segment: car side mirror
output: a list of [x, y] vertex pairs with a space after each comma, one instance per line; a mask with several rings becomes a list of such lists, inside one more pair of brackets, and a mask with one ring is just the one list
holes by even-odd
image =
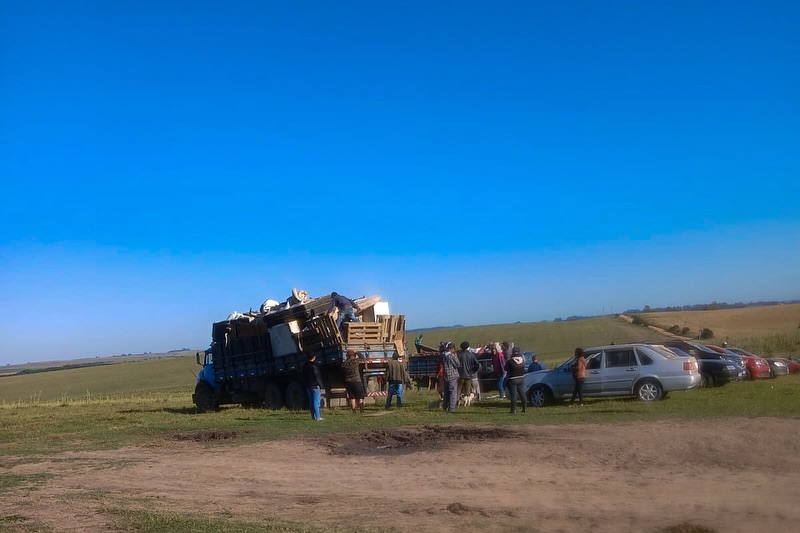
[[196, 352], [196, 362], [198, 365], [202, 365], [200, 358], [201, 354], [201, 352]]

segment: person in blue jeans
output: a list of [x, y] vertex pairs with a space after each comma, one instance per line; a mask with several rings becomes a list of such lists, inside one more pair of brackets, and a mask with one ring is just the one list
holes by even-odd
[[309, 402], [309, 408], [313, 419], [319, 421], [324, 420], [321, 416], [320, 409], [321, 395], [321, 391], [324, 387], [319, 369], [316, 363], [316, 354], [312, 353], [308, 355], [308, 360], [304, 366], [303, 373], [306, 387], [308, 392]]
[[389, 385], [387, 399], [385, 407], [387, 410], [391, 408], [393, 396], [397, 395], [397, 408], [403, 407], [403, 393], [404, 383], [410, 383], [410, 378], [405, 367], [402, 362], [398, 353], [396, 351], [387, 365], [386, 375], [386, 379]]
[[337, 328], [341, 328], [343, 320], [347, 319], [352, 322], [360, 322], [355, 313], [361, 310], [353, 301], [346, 297], [335, 292], [331, 292], [331, 300], [328, 309], [328, 313], [332, 312], [335, 307], [338, 311], [338, 316], [336, 322]]

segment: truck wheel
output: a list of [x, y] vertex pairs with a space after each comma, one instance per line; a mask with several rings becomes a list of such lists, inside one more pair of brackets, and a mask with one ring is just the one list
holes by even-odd
[[289, 410], [300, 410], [306, 407], [308, 401], [306, 389], [299, 381], [293, 381], [288, 384], [286, 391], [286, 405]]
[[283, 400], [281, 388], [276, 382], [270, 382], [265, 386], [264, 395], [264, 404], [266, 408], [276, 410], [280, 409], [283, 405]]
[[219, 404], [210, 385], [202, 380], [197, 385], [195, 390], [194, 399], [196, 407], [199, 412], [214, 411], [218, 410]]

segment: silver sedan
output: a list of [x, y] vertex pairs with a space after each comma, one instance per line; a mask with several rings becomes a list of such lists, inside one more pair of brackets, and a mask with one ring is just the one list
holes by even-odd
[[[685, 390], [698, 386], [701, 380], [696, 359], [692, 357], [680, 357], [663, 346], [637, 343], [596, 347], [584, 350], [587, 362], [586, 378], [583, 387], [583, 396], [588, 397], [632, 396], [646, 402], [660, 400], [668, 391]], [[554, 401], [571, 397], [574, 385], [571, 369], [574, 360], [574, 356], [554, 369], [528, 373], [524, 377], [529, 403], [537, 407], [548, 405]]]

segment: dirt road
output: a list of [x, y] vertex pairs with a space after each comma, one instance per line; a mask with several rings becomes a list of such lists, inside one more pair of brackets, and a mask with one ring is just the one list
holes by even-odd
[[48, 474], [37, 490], [18, 489], [0, 498], [0, 516], [44, 523], [57, 532], [107, 531], [109, 517], [101, 509], [119, 507], [204, 514], [250, 521], [278, 518], [314, 526], [352, 528], [362, 526], [413, 533], [461, 531], [624, 532], [656, 531], [683, 524], [676, 531], [791, 531], [800, 525], [800, 441], [798, 419], [726, 419], [609, 425], [519, 426], [430, 426], [331, 436], [322, 439], [244, 444], [219, 437], [236, 437], [223, 434], [174, 435], [173, 439], [143, 447], [111, 451], [66, 453], [38, 463], [3, 465], [0, 472], [19, 475]]

